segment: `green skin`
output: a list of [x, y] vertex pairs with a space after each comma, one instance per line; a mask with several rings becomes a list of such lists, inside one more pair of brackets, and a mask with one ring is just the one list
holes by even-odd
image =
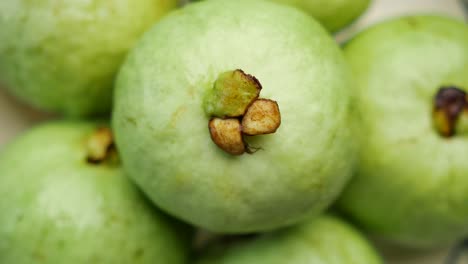
[[[148, 32], [127, 59], [118, 77], [113, 116], [113, 127], [125, 170], [154, 202], [168, 212], [193, 224], [213, 231], [236, 233], [263, 231], [292, 224], [324, 210], [335, 199], [349, 179], [353, 165], [354, 148], [350, 128], [350, 74], [341, 52], [325, 30], [310, 17], [294, 9], [262, 1], [238, 0], [222, 0], [195, 3], [169, 15]], [[210, 137], [208, 126], [209, 116], [203, 111], [203, 100], [220, 73], [239, 68], [259, 79], [263, 86], [261, 97], [277, 100], [283, 122], [274, 134], [246, 138], [250, 145], [263, 148], [251, 155], [232, 156], [216, 146]]]
[[325, 28], [331, 32], [335, 32], [338, 31], [351, 23], [361, 15], [367, 8], [369, 6], [370, 0], [269, 0], [274, 2], [291, 5], [296, 7], [311, 15], [319, 21]]
[[346, 56], [356, 76], [359, 100], [361, 147], [360, 162], [356, 176], [340, 200], [340, 207], [371, 233], [403, 245], [422, 248], [447, 244], [468, 234], [468, 139], [467, 135], [456, 135], [451, 138], [444, 138], [437, 133], [432, 120], [433, 98], [441, 85], [455, 85], [468, 90], [468, 27], [463, 22], [437, 16], [415, 16], [398, 19], [378, 25], [359, 35], [345, 47]]
[[[353, 22], [356, 19], [365, 11], [372, 0], [268, 0], [270, 1], [293, 6], [307, 13], [317, 19], [329, 32], [336, 32]], [[198, 1], [200, 0], [193, 0]]]
[[318, 263], [337, 264], [379, 264], [383, 262], [369, 243], [360, 233], [351, 226], [339, 219], [334, 217], [324, 215], [318, 218], [290, 228], [277, 231], [275, 233], [263, 235], [251, 241], [243, 242], [235, 242], [232, 246], [222, 249], [213, 248], [212, 252], [208, 253], [201, 257], [197, 264], [282, 264], [286, 263], [291, 264]]
[[44, 0], [29, 1], [25, 0], [15, 0], [13, 1], [0, 1], [0, 81], [13, 93], [23, 100], [46, 111], [62, 113], [67, 116], [80, 117], [108, 113], [111, 107], [112, 89], [115, 76], [127, 52], [146, 29], [162, 16], [176, 7], [177, 0], [118, 0], [66, 1]]
[[144, 264], [148, 263], [181, 264], [185, 263], [188, 247], [187, 240], [182, 232], [186, 228], [174, 222], [155, 209], [123, 174], [118, 165], [103, 164], [95, 165], [86, 162], [86, 138], [99, 126], [94, 123], [68, 123], [62, 122], [48, 124], [34, 129], [16, 140], [3, 151], [0, 157], [0, 238], [0, 263], [30, 264], [37, 263], [129, 263]]

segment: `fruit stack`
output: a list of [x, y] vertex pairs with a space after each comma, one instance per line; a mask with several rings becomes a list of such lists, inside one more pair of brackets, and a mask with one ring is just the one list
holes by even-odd
[[0, 264], [148, 263], [175, 264], [301, 264], [305, 263], [346, 264], [384, 263], [368, 238], [406, 251], [438, 249], [462, 240], [468, 233], [468, 26], [462, 21], [437, 15], [414, 15], [394, 18], [358, 33], [341, 48], [331, 36], [365, 12], [370, 0], [342, 1], [308, 0], [204, 0], [180, 5], [174, 0], [113, 0], [39, 1], [8, 0], [0, 2], [0, 82], [10, 93], [26, 103], [51, 114], [55, 120], [38, 125], [1, 149], [0, 160]]

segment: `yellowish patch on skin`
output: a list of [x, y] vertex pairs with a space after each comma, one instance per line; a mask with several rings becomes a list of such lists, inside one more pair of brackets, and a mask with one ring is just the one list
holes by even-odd
[[193, 99], [194, 99], [196, 94], [196, 90], [194, 86], [190, 86], [187, 91], [188, 95]]
[[169, 123], [169, 125], [171, 128], [175, 128], [176, 127], [179, 120], [182, 115], [187, 111], [187, 107], [185, 106], [181, 106], [172, 114], [171, 119]]

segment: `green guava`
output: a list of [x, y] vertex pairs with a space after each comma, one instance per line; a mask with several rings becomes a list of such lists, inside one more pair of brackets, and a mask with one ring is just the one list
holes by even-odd
[[163, 15], [176, 7], [177, 0], [112, 0], [69, 1], [41, 0], [30, 1], [24, 0], [0, 1], [0, 81], [14, 94], [23, 100], [46, 111], [63, 113], [68, 116], [78, 117], [109, 113], [111, 106], [112, 90], [115, 76], [127, 52], [141, 34]]
[[352, 22], [362, 14], [367, 8], [369, 6], [370, 0], [269, 0], [271, 1], [294, 6], [313, 16], [315, 18], [328, 30], [332, 32], [338, 31]]
[[410, 16], [379, 24], [360, 34], [345, 47], [345, 53], [357, 80], [357, 92], [361, 151], [356, 176], [344, 193], [339, 203], [342, 209], [371, 233], [384, 239], [410, 247], [431, 247], [450, 243], [468, 234], [468, 129], [468, 96], [468, 28], [465, 23], [448, 18], [433, 16]]
[[[148, 31], [128, 57], [118, 76], [113, 113], [113, 125], [117, 144], [126, 172], [157, 205], [176, 217], [213, 231], [233, 233], [243, 233], [268, 230], [292, 224], [323, 211], [335, 199], [349, 179], [354, 164], [355, 148], [352, 138], [350, 96], [351, 89], [350, 71], [338, 46], [324, 29], [309, 16], [293, 8], [264, 1], [232, 0], [195, 2], [169, 15]], [[264, 116], [259, 125], [275, 123], [264, 135], [247, 136], [242, 130], [241, 119], [249, 105], [236, 100], [255, 99], [258, 90], [260, 99], [274, 107], [259, 108], [252, 116]], [[230, 117], [214, 117], [218, 113], [226, 113], [232, 104], [239, 108]], [[212, 112], [213, 101], [224, 96], [221, 100], [228, 105], [216, 105], [217, 111]], [[278, 126], [278, 107], [282, 125]], [[262, 85], [261, 89], [250, 89]]]
[[324, 215], [312, 220], [307, 221], [294, 227], [283, 229], [269, 234], [265, 234], [253, 239], [249, 238], [245, 241], [233, 241], [232, 245], [222, 246], [215, 246], [208, 250], [196, 263], [199, 264], [282, 264], [286, 263], [291, 264], [316, 263], [339, 264], [378, 264], [383, 262], [370, 244], [360, 233], [347, 223], [335, 217]]
[[190, 230], [159, 212], [142, 195], [139, 191], [123, 174], [114, 156], [98, 156], [104, 154], [111, 154], [112, 146], [110, 141], [101, 135], [91, 141], [100, 125], [95, 123], [74, 123], [62, 121], [46, 124], [32, 130], [19, 138], [4, 149], [0, 158], [0, 263], [30, 264], [35, 263], [150, 263], [185, 264], [189, 244], [186, 237]]

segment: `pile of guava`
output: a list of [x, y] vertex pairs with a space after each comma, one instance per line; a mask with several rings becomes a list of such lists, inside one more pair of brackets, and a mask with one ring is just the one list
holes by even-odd
[[0, 1], [0, 84], [20, 100], [52, 115], [51, 120], [41, 123], [0, 148], [0, 264], [155, 264], [343, 264], [384, 264], [373, 242], [406, 250], [430, 250], [450, 246], [468, 237], [468, 25], [462, 21], [445, 16], [416, 14], [389, 19], [356, 34], [342, 46], [334, 40], [332, 33], [343, 29], [364, 12], [371, 1], [321, 0], [207, 0], [181, 4], [174, 0], [34, 0]]

